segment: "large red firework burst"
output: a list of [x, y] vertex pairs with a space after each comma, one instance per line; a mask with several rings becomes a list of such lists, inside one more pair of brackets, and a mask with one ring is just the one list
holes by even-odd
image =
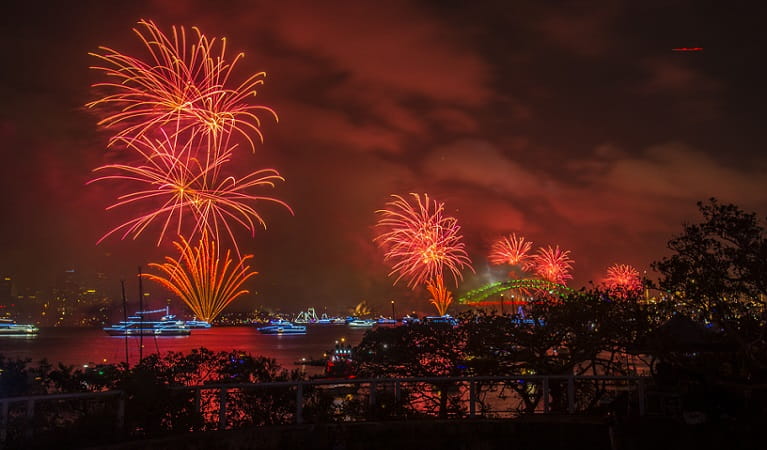
[[569, 272], [572, 268], [573, 260], [569, 258], [570, 252], [561, 250], [558, 246], [554, 247], [549, 246], [539, 248], [533, 260], [532, 266], [536, 274], [546, 281], [565, 285], [567, 280], [573, 279]]
[[643, 286], [639, 271], [630, 265], [622, 264], [614, 264], [607, 269], [607, 275], [603, 282], [609, 290], [616, 292], [628, 294], [640, 292]]
[[529, 252], [533, 244], [531, 241], [526, 241], [524, 237], [512, 233], [508, 236], [499, 239], [493, 243], [489, 257], [490, 263], [495, 265], [508, 264], [513, 266], [518, 265], [527, 266], [526, 263], [530, 257]]
[[135, 211], [133, 218], [111, 230], [100, 241], [113, 234], [136, 238], [154, 223], [159, 230], [157, 245], [163, 241], [166, 232], [171, 231], [191, 239], [204, 230], [220, 244], [222, 234], [230, 240], [239, 255], [239, 249], [232, 227], [241, 226], [254, 234], [258, 225], [265, 227], [265, 220], [255, 208], [255, 203], [272, 202], [291, 209], [281, 200], [255, 194], [258, 190], [284, 180], [276, 170], [268, 169], [246, 172], [232, 170], [231, 157], [236, 146], [229, 143], [233, 132], [241, 134], [254, 146], [247, 132], [253, 131], [261, 141], [260, 121], [254, 112], [261, 110], [273, 113], [269, 107], [249, 105], [245, 100], [261, 82], [262, 74], [254, 75], [238, 86], [229, 87], [230, 74], [243, 54], [227, 60], [225, 39], [207, 38], [197, 28], [193, 28], [196, 38], [189, 46], [184, 27], [173, 27], [171, 36], [166, 36], [152, 21], [141, 21], [135, 31], [151, 56], [145, 61], [102, 47], [102, 54], [93, 54], [108, 64], [97, 68], [114, 81], [96, 84], [112, 92], [87, 106], [112, 106], [118, 108], [99, 123], [115, 131], [110, 143], [119, 143], [129, 151], [122, 158], [126, 163], [105, 165], [96, 169], [100, 176], [91, 181], [112, 180], [134, 190], [119, 197], [108, 209], [129, 206]]
[[255, 204], [261, 202], [277, 203], [291, 211], [287, 204], [271, 197], [256, 195], [253, 191], [263, 188], [273, 188], [276, 182], [284, 180], [276, 170], [264, 169], [248, 173], [241, 177], [220, 175], [220, 168], [229, 161], [230, 151], [222, 152], [214, 161], [202, 162], [195, 156], [193, 141], [179, 142], [179, 135], [157, 140], [144, 137], [126, 142], [126, 146], [134, 151], [140, 158], [136, 164], [108, 164], [94, 170], [107, 173], [94, 179], [90, 183], [107, 180], [120, 181], [132, 190], [118, 198], [108, 209], [129, 206], [135, 210], [135, 217], [109, 231], [98, 242], [115, 233], [121, 233], [122, 239], [130, 236], [135, 239], [154, 222], [161, 224], [157, 244], [162, 242], [167, 231], [185, 235], [190, 239], [204, 230], [219, 241], [223, 232], [240, 253], [230, 223], [238, 224], [254, 234], [258, 225], [267, 228], [262, 215], [255, 209]]
[[230, 77], [237, 63], [244, 56], [242, 52], [231, 58], [226, 54], [226, 39], [208, 38], [193, 26], [194, 36], [188, 44], [186, 29], [173, 26], [171, 36], [166, 35], [151, 21], [142, 20], [134, 31], [149, 53], [148, 61], [129, 56], [107, 47], [99, 47], [100, 53], [90, 53], [101, 60], [104, 65], [91, 67], [104, 73], [111, 80], [93, 85], [106, 91], [107, 95], [87, 104], [88, 108], [99, 106], [109, 110], [99, 124], [116, 131], [112, 143], [121, 138], [135, 138], [171, 124], [177, 132], [192, 129], [209, 138], [212, 149], [216, 149], [222, 136], [226, 139], [235, 131], [247, 140], [252, 148], [256, 145], [248, 132], [253, 132], [262, 142], [261, 121], [257, 113], [265, 113], [277, 120], [275, 111], [266, 106], [248, 104], [247, 99], [256, 95], [256, 87], [263, 84], [264, 72], [256, 73], [238, 84], [231, 82]]
[[426, 193], [422, 198], [419, 194], [410, 193], [412, 203], [398, 195], [392, 195], [393, 200], [387, 203], [387, 208], [376, 212], [381, 216], [377, 224], [383, 231], [375, 239], [385, 250], [385, 260], [391, 263], [392, 267], [391, 275], [397, 274], [395, 284], [401, 279], [406, 279], [408, 286], [414, 288], [418, 285], [441, 278], [446, 270], [451, 273], [457, 286], [458, 280], [462, 278], [461, 271], [465, 266], [473, 271], [470, 259], [465, 250], [456, 218], [444, 216], [444, 204], [430, 200]]

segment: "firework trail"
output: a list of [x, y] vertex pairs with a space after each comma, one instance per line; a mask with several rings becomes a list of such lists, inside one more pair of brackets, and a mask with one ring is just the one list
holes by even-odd
[[374, 239], [385, 249], [385, 261], [390, 262], [392, 269], [389, 275], [397, 274], [394, 284], [405, 278], [409, 287], [414, 288], [418, 285], [441, 278], [445, 271], [451, 273], [457, 286], [463, 268], [467, 267], [473, 271], [470, 260], [461, 241], [460, 229], [455, 218], [444, 216], [444, 204], [433, 201], [424, 193], [423, 200], [419, 194], [411, 193], [413, 203], [398, 195], [392, 195], [394, 200], [387, 203], [387, 208], [376, 212], [382, 216], [377, 223], [384, 231]]
[[89, 108], [100, 107], [110, 111], [98, 124], [116, 131], [112, 144], [122, 138], [138, 138], [154, 130], [172, 125], [176, 132], [192, 129], [208, 139], [212, 151], [220, 147], [220, 140], [236, 132], [247, 140], [252, 150], [256, 144], [248, 132], [254, 132], [259, 141], [263, 142], [259, 113], [265, 113], [277, 120], [276, 111], [266, 106], [248, 104], [248, 98], [256, 95], [256, 88], [263, 83], [265, 72], [255, 73], [240, 84], [234, 84], [229, 80], [236, 65], [245, 55], [240, 53], [230, 59], [226, 52], [226, 39], [208, 38], [193, 26], [193, 36], [188, 43], [186, 29], [173, 26], [171, 36], [166, 35], [151, 21], [142, 20], [134, 31], [148, 51], [149, 59], [145, 60], [126, 55], [107, 47], [99, 47], [99, 53], [90, 53], [104, 64], [91, 67], [105, 74], [110, 81], [93, 84], [109, 94], [87, 104]]
[[607, 269], [607, 275], [603, 282], [609, 290], [615, 293], [627, 295], [631, 293], [635, 293], [641, 291], [643, 286], [639, 271], [630, 265], [622, 264], [614, 264]]
[[573, 279], [569, 272], [572, 268], [573, 260], [569, 258], [570, 251], [563, 251], [557, 246], [554, 248], [549, 246], [545, 247], [540, 247], [537, 252], [533, 257], [532, 266], [536, 274], [546, 281], [565, 285], [567, 280]]
[[502, 238], [493, 243], [489, 257], [490, 263], [496, 265], [506, 264], [514, 266], [522, 264], [523, 268], [527, 268], [527, 262], [530, 258], [529, 252], [533, 244], [531, 241], [526, 241], [524, 237], [513, 234]]
[[159, 270], [160, 274], [143, 274], [143, 276], [160, 284], [178, 296], [192, 311], [200, 319], [209, 322], [216, 318], [226, 306], [240, 296], [250, 292], [241, 288], [244, 282], [258, 273], [252, 270], [244, 263], [253, 256], [247, 255], [239, 259], [238, 263], [234, 264], [229, 251], [221, 258], [214, 241], [208, 239], [204, 232], [197, 245], [193, 248], [186, 239], [180, 236], [180, 242], [173, 242], [180, 254], [178, 260], [168, 256], [165, 263], [150, 263], [149, 267]]
[[454, 301], [451, 292], [445, 287], [443, 277], [437, 277], [435, 281], [430, 280], [426, 282], [426, 288], [432, 297], [430, 301], [436, 308], [440, 316], [444, 316], [447, 312], [449, 305]]
[[190, 239], [204, 231], [220, 242], [222, 232], [226, 234], [239, 254], [239, 248], [230, 224], [239, 224], [253, 235], [259, 225], [266, 229], [266, 223], [254, 206], [257, 202], [269, 202], [278, 204], [293, 212], [287, 204], [274, 198], [256, 195], [253, 191], [265, 188], [273, 188], [276, 182], [284, 180], [277, 171], [270, 169], [256, 171], [239, 178], [233, 176], [221, 177], [219, 168], [230, 161], [231, 150], [221, 152], [214, 161], [202, 162], [195, 156], [193, 138], [179, 143], [179, 135], [165, 136], [165, 140], [154, 140], [145, 136], [139, 139], [125, 140], [126, 146], [141, 156], [138, 164], [110, 164], [96, 168], [95, 172], [106, 174], [93, 179], [89, 183], [108, 180], [119, 181], [132, 188], [130, 192], [119, 197], [116, 202], [109, 206], [108, 210], [124, 207], [132, 207], [136, 216], [105, 234], [99, 242], [114, 234], [120, 234], [123, 239], [129, 236], [135, 239], [154, 222], [161, 224], [156, 245], [160, 245], [168, 231], [186, 236]]

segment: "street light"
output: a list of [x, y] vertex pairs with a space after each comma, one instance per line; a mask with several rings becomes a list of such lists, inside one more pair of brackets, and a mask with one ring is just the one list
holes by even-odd
[[392, 318], [396, 320], [395, 308], [395, 304], [394, 300], [391, 300]]

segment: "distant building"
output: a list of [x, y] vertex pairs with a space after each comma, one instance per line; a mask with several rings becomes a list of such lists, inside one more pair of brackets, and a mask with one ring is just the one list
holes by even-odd
[[0, 317], [4, 317], [9, 315], [9, 308], [13, 302], [12, 287], [12, 280], [10, 276], [2, 276], [0, 279]]
[[53, 291], [50, 304], [45, 314], [47, 318], [46, 323], [52, 326], [102, 326], [110, 322], [111, 308], [111, 298], [101, 289], [95, 287], [104, 285], [105, 278], [103, 274], [96, 274], [85, 281], [75, 269], [68, 269], [58, 275]]

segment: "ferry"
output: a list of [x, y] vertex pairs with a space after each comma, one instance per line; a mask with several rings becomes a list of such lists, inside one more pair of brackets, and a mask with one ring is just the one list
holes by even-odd
[[458, 320], [449, 315], [444, 315], [442, 316], [431, 316], [425, 317], [425, 323], [429, 324], [438, 325], [447, 325], [453, 327], [458, 327]]
[[33, 335], [38, 333], [39, 329], [37, 326], [30, 324], [18, 324], [13, 320], [4, 318], [0, 318], [0, 335]]
[[382, 316], [375, 320], [380, 325], [395, 325], [397, 324], [397, 320], [392, 318], [388, 318]]
[[265, 334], [289, 335], [306, 334], [307, 327], [303, 325], [297, 325], [282, 319], [275, 320], [271, 320], [269, 325], [257, 328], [260, 333]]
[[[174, 315], [169, 314], [169, 307], [157, 310], [136, 312], [133, 316], [129, 316], [126, 321], [122, 321], [117, 324], [103, 328], [104, 331], [111, 336], [187, 336], [191, 334], [191, 328], [186, 325], [180, 320], [176, 320]], [[148, 314], [160, 313], [165, 312], [160, 320], [148, 320], [144, 316]]]
[[194, 316], [193, 320], [185, 321], [184, 323], [188, 328], [193, 329], [207, 329], [212, 327], [212, 326], [209, 322], [205, 321], [199, 320], [195, 317]]
[[342, 325], [346, 324], [346, 320], [341, 317], [329, 317], [325, 314], [321, 314], [323, 315], [314, 323], [320, 325]]
[[371, 319], [356, 319], [349, 322], [348, 321], [348, 326], [354, 328], [371, 328], [376, 325], [376, 321]]

